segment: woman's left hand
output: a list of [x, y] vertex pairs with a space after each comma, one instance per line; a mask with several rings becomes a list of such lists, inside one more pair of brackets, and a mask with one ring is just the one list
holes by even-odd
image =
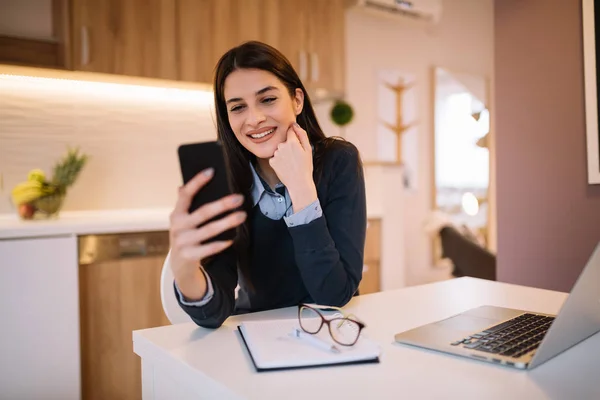
[[306, 132], [297, 124], [297, 123], [293, 123], [287, 131], [287, 138], [286, 142], [279, 144], [273, 156], [269, 161], [270, 166], [273, 168], [278, 177], [288, 190], [292, 201], [294, 212], [297, 212], [309, 205], [317, 199], [317, 193], [313, 178], [313, 158], [312, 149]]

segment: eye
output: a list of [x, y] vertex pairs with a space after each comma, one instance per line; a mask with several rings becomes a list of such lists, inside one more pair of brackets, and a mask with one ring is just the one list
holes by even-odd
[[241, 111], [244, 107], [244, 105], [237, 105], [233, 106], [230, 110], [230, 112], [237, 112]]
[[263, 98], [262, 102], [268, 104], [273, 102], [278, 98], [274, 97], [268, 97], [264, 99]]

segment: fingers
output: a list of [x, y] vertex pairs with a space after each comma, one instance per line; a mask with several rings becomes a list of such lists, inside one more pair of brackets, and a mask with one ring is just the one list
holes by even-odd
[[240, 194], [233, 194], [213, 202], [205, 204], [190, 214], [188, 218], [183, 218], [179, 223], [175, 223], [176, 227], [180, 229], [191, 229], [227, 211], [235, 209], [243, 204], [244, 196]]
[[236, 227], [245, 221], [247, 216], [245, 212], [239, 211], [218, 220], [209, 223], [199, 228], [180, 230], [178, 234], [173, 236], [171, 240], [171, 248], [178, 257], [186, 262], [192, 263], [212, 255], [219, 253], [231, 245], [234, 241], [214, 241], [203, 245], [202, 242], [214, 237], [225, 231]]
[[197, 191], [201, 188], [208, 183], [214, 174], [214, 169], [210, 168], [199, 173], [195, 176], [185, 185], [180, 189], [179, 195], [174, 209], [174, 213], [187, 213], [192, 200]]
[[196, 262], [210, 256], [217, 254], [221, 252], [233, 244], [233, 241], [229, 240], [230, 241], [215, 241], [204, 245], [190, 246], [181, 249], [179, 254], [182, 259], [189, 262]]
[[311, 147], [309, 139], [306, 131], [301, 128], [298, 123], [294, 123], [293, 125], [292, 123], [292, 128], [296, 135], [299, 142], [305, 151], [311, 151]]
[[288, 128], [287, 133], [287, 143], [299, 142], [297, 135], [294, 129], [294, 124], [293, 124]]
[[182, 233], [176, 239], [176, 245], [183, 249], [186, 247], [197, 245], [220, 234], [221, 233], [236, 227], [245, 221], [247, 216], [245, 212], [240, 211], [231, 214], [226, 217], [216, 220], [196, 229], [188, 230]]
[[278, 148], [286, 143], [296, 143], [300, 144], [302, 148], [306, 151], [312, 151], [309, 139], [306, 131], [301, 128], [295, 121], [290, 126], [287, 131], [287, 137], [286, 142], [279, 145]]

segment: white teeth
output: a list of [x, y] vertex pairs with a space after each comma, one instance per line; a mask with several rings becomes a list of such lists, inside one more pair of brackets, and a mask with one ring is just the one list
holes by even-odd
[[255, 139], [259, 139], [264, 137], [270, 134], [275, 131], [275, 128], [272, 129], [259, 134], [251, 135], [250, 136]]

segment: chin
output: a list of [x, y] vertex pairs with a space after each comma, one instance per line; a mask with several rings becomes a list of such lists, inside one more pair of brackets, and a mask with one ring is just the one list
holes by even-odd
[[277, 144], [267, 143], [258, 145], [256, 144], [251, 144], [251, 146], [247, 149], [252, 153], [258, 158], [264, 159], [268, 159], [272, 158], [274, 154], [277, 149]]

